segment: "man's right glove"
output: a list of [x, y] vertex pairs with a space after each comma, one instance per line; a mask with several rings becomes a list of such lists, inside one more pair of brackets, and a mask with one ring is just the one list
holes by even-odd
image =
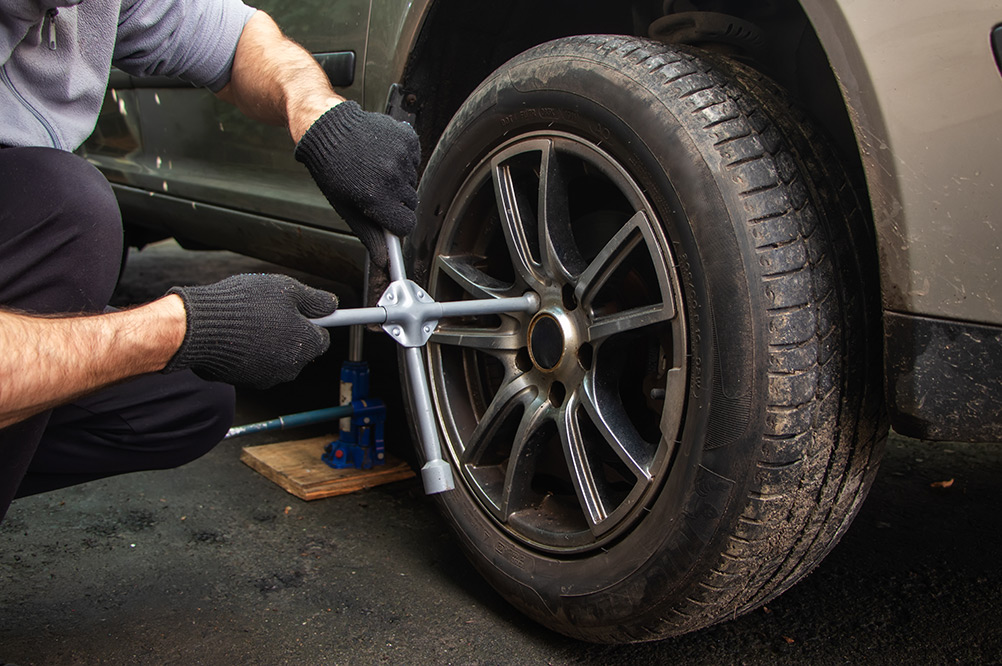
[[261, 274], [245, 274], [231, 277], [211, 285], [171, 288], [167, 293], [179, 295], [183, 299], [187, 318], [187, 328], [181, 347], [164, 369], [165, 373], [189, 368], [204, 379], [260, 388], [266, 388], [296, 378], [304, 366], [327, 350], [330, 341], [328, 331], [306, 320], [327, 316], [336, 310], [338, 302], [334, 294], [309, 287], [288, 276]]
[[366, 112], [354, 101], [345, 101], [333, 107], [319, 117], [301, 138], [295, 150], [295, 159], [304, 163], [330, 204], [342, 216], [366, 247], [374, 264], [384, 270], [388, 264], [382, 228], [402, 237], [414, 228], [417, 203], [417, 169], [420, 159], [420, 148], [417, 135], [411, 127], [384, 114]]

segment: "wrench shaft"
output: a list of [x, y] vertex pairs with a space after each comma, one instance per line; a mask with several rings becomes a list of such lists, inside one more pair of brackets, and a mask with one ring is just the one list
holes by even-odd
[[421, 471], [426, 494], [433, 494], [454, 489], [454, 482], [451, 468], [442, 458], [441, 447], [431, 401], [428, 381], [420, 350], [416, 347], [407, 347], [404, 351], [413, 407], [417, 417], [417, 427], [425, 461]]
[[386, 322], [387, 314], [385, 309], [381, 307], [370, 307], [366, 308], [358, 308], [340, 309], [325, 317], [309, 320], [313, 323], [323, 327], [333, 327], [374, 324], [381, 324]]

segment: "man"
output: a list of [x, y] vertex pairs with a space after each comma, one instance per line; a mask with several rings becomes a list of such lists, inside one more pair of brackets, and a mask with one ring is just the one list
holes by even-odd
[[413, 228], [418, 142], [412, 129], [383, 115], [368, 113], [336, 94], [310, 54], [283, 36], [271, 18], [234, 0], [0, 0], [0, 293], [0, 520], [13, 498], [124, 472], [178, 466], [204, 453], [219, 441], [233, 419], [233, 383], [264, 387], [296, 377], [302, 367], [328, 348], [328, 333], [306, 320], [334, 312], [338, 299], [283, 276], [244, 275], [203, 287], [174, 288], [160, 300], [131, 310], [104, 313], [116, 281], [122, 247], [121, 218], [109, 185], [92, 166], [71, 153], [93, 130], [112, 63], [133, 75], [175, 76], [206, 87], [253, 118], [288, 127], [300, 161], [369, 250], [375, 266], [386, 266], [383, 227], [401, 235]]

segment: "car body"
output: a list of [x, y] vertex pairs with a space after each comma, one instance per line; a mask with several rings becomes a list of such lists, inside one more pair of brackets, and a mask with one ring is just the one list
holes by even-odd
[[[741, 80], [747, 66], [771, 78], [822, 127], [861, 198], [867, 235], [860, 254], [874, 254], [878, 271], [864, 274], [860, 289], [878, 301], [882, 352], [856, 364], [882, 363], [884, 397], [892, 426], [903, 434], [932, 439], [984, 441], [1002, 440], [1002, 307], [999, 266], [1002, 153], [999, 149], [1002, 93], [996, 25], [1002, 22], [1002, 4], [986, 0], [970, 0], [957, 9], [932, 0], [855, 2], [701, 0], [472, 3], [459, 0], [300, 2], [265, 0], [257, 4], [322, 61], [339, 91], [367, 107], [412, 123], [421, 137], [425, 163], [450, 164], [447, 157], [431, 156], [447, 126], [469, 95], [509, 59], [549, 40], [575, 35], [635, 35], [710, 53], [738, 64], [732, 74]], [[283, 129], [257, 126], [207, 93], [174, 82], [136, 80], [116, 74], [96, 132], [81, 150], [113, 183], [134, 243], [171, 235], [192, 246], [225, 248], [361, 285], [364, 251], [291, 155], [293, 146]], [[557, 627], [593, 640], [634, 640], [643, 634], [568, 630], [588, 623], [563, 616]], [[586, 167], [600, 168], [599, 142], [590, 145]], [[430, 232], [420, 229], [413, 243], [419, 253]], [[560, 137], [567, 154], [584, 155]], [[495, 554], [515, 551], [498, 540]], [[850, 475], [872, 477], [873, 465]], [[648, 638], [678, 632], [657, 630]]]

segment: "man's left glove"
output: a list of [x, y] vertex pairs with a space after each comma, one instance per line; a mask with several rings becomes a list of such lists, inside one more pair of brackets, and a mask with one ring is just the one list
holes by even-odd
[[319, 117], [301, 138], [295, 150], [295, 159], [304, 163], [329, 202], [348, 224], [367, 248], [373, 264], [384, 269], [387, 265], [387, 254], [382, 229], [386, 229], [399, 236], [406, 236], [415, 226], [417, 201], [417, 169], [420, 159], [419, 138], [410, 126], [383, 114], [365, 111], [354, 101], [345, 101], [333, 107]]
[[260, 388], [266, 388], [295, 378], [304, 366], [327, 350], [330, 340], [327, 330], [306, 320], [326, 316], [336, 311], [339, 302], [334, 294], [309, 287], [288, 276], [260, 274], [245, 274], [231, 277], [209, 286], [172, 287], [167, 294], [178, 294], [184, 302], [187, 318], [187, 328], [182, 345], [162, 372], [170, 372], [189, 368], [204, 379]]

